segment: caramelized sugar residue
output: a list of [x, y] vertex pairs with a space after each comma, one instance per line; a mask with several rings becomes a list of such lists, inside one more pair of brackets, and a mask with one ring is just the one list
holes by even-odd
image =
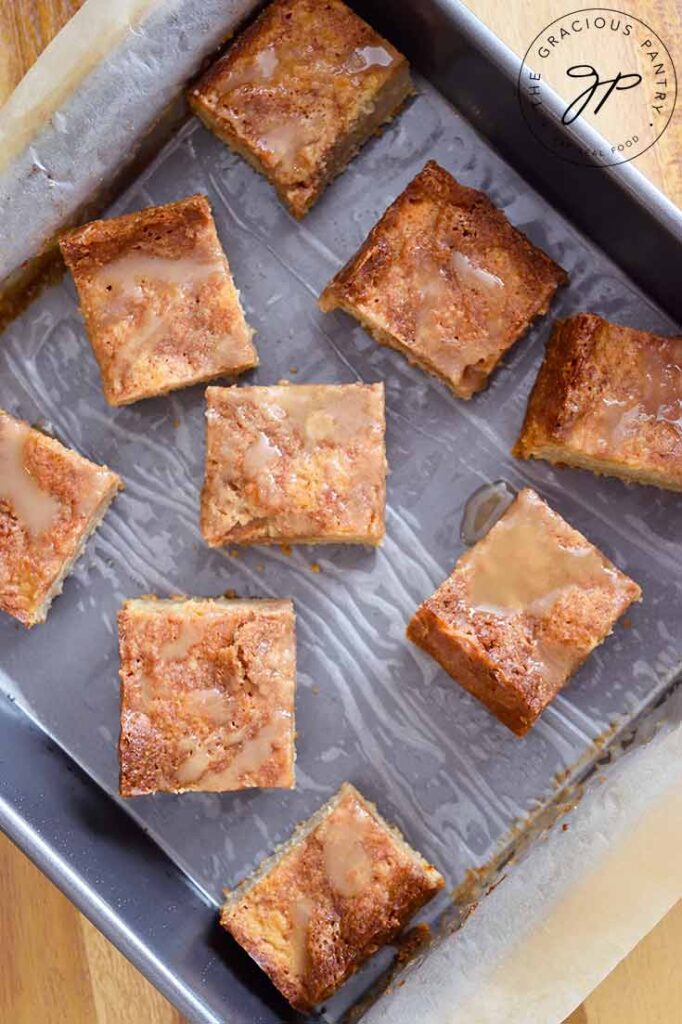
[[505, 480], [499, 480], [489, 484], [486, 484], [479, 488], [470, 496], [465, 505], [461, 522], [460, 535], [463, 542], [469, 546], [473, 545], [484, 537], [512, 503], [516, 495], [515, 491]]

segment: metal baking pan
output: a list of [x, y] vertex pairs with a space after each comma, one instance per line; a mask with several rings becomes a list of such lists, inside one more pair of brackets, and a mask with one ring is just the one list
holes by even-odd
[[[106, 407], [70, 280], [49, 289], [5, 332], [0, 349], [0, 406], [50, 427], [61, 440], [122, 473], [127, 483], [44, 624], [28, 634], [4, 618], [0, 627], [0, 787], [0, 825], [136, 965], [193, 1021], [263, 1023], [296, 1019], [258, 969], [216, 924], [221, 890], [237, 881], [346, 779], [352, 780], [447, 877], [447, 888], [425, 913], [432, 925], [457, 920], [449, 894], [472, 870], [501, 863], [532, 831], [537, 817], [561, 796], [556, 779], [569, 786], [603, 757], [605, 743], [633, 725], [671, 689], [681, 666], [679, 495], [534, 463], [515, 462], [510, 456], [553, 317], [585, 309], [637, 327], [671, 333], [682, 313], [678, 272], [682, 259], [682, 216], [630, 166], [601, 170], [557, 162], [528, 133], [515, 97], [518, 61], [465, 9], [447, 0], [353, 4], [413, 59], [420, 94], [382, 135], [371, 141], [300, 225], [289, 218], [265, 181], [191, 118], [109, 210], [116, 214], [200, 191], [208, 195], [260, 352], [255, 382], [386, 380], [389, 474], [386, 544], [378, 551], [349, 547], [244, 550], [238, 557], [206, 549], [198, 532], [198, 497], [203, 461], [203, 395], [199, 387], [117, 410]], [[231, 587], [243, 596], [293, 596], [298, 615], [297, 790], [153, 797], [124, 802], [117, 797], [118, 664], [114, 614], [122, 599], [146, 592], [218, 595]], [[460, 553], [459, 525], [466, 500], [481, 484], [501, 478], [534, 488], [643, 587], [645, 600], [591, 658], [521, 742], [404, 639], [404, 626], [416, 606], [448, 573]], [[464, 404], [396, 354], [379, 347], [346, 316], [320, 314], [314, 299], [390, 202], [429, 158], [435, 158], [466, 184], [485, 190], [517, 226], [568, 270], [572, 278], [546, 317], [512, 350], [484, 393]], [[375, 983], [391, 956], [383, 952], [323, 1010], [323, 1018], [334, 1022]]]

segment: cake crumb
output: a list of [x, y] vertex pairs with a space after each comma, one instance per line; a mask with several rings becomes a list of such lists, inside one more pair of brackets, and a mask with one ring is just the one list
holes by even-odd
[[[404, 940], [395, 940], [414, 914], [442, 888], [445, 882], [439, 872], [407, 844], [406, 840], [382, 818], [374, 805], [365, 800], [351, 784], [345, 782], [337, 794], [292, 836], [291, 840], [232, 892], [228, 894], [221, 913], [221, 924], [266, 972], [294, 1008], [308, 1013], [327, 998], [373, 953], [386, 944], [402, 945]], [[424, 935], [419, 926], [411, 932]]]
[[201, 531], [208, 544], [215, 547], [224, 545], [277, 544], [287, 554], [286, 545], [324, 542], [379, 544], [384, 534], [385, 480], [386, 474], [384, 384], [302, 385], [290, 383], [281, 386], [209, 387], [206, 392], [207, 414], [205, 477], [201, 499]]
[[274, 0], [188, 92], [189, 105], [211, 131], [243, 157], [269, 180], [294, 217], [301, 219], [319, 197], [328, 183], [343, 171], [351, 156], [387, 121], [393, 117], [413, 90], [406, 58], [340, 0]]
[[397, 946], [396, 963], [403, 964], [411, 960], [421, 947], [423, 947], [431, 938], [431, 929], [428, 924], [423, 922], [417, 924], [408, 930], [398, 939]]
[[73, 276], [90, 343], [99, 365], [105, 399], [111, 406], [122, 406], [225, 375], [235, 376], [258, 365], [258, 358], [230, 270], [206, 196], [193, 195], [176, 202], [86, 224], [66, 232], [59, 240], [62, 256]]
[[519, 459], [534, 458], [676, 491], [682, 491], [682, 433], [680, 415], [682, 395], [682, 337], [663, 336], [617, 324], [590, 313], [580, 313], [555, 323], [528, 403], [522, 431], [511, 453]]
[[120, 792], [125, 798], [158, 792], [225, 792], [257, 787], [292, 789], [294, 785], [295, 616], [291, 600], [247, 599], [160, 599], [152, 597], [126, 601], [118, 615], [121, 689]]
[[525, 334], [536, 317], [547, 312], [556, 289], [567, 277], [563, 269], [519, 232], [485, 194], [462, 185], [435, 161], [430, 161], [380, 218], [359, 250], [325, 287], [318, 304], [324, 313], [339, 308], [359, 321], [377, 342], [399, 351], [412, 363], [441, 379], [459, 398], [468, 399], [483, 388], [504, 354]]
[[[449, 578], [420, 606], [408, 626], [407, 637], [432, 655], [458, 683], [481, 701], [499, 720], [519, 736], [524, 736], [589, 653], [610, 634], [614, 624], [631, 603], [641, 599], [641, 589], [544, 502], [534, 491], [524, 488], [490, 531], [461, 557]], [[594, 745], [602, 745], [603, 737], [598, 737]]]
[[63, 580], [69, 575], [89, 534], [98, 526], [115, 494], [123, 488], [123, 481], [105, 466], [97, 465], [50, 436], [0, 409], [0, 611], [13, 616], [26, 628], [45, 620], [53, 598], [61, 593]]

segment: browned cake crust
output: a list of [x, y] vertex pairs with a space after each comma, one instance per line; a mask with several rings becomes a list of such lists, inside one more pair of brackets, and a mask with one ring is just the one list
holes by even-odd
[[594, 314], [582, 313], [556, 323], [528, 404], [524, 425], [512, 453], [519, 458], [538, 458], [678, 491], [682, 490], [682, 337], [665, 337], [613, 324]]
[[209, 544], [216, 546], [232, 543], [247, 544], [344, 542], [378, 544], [383, 538], [386, 465], [384, 443], [384, 384], [320, 385], [281, 385], [266, 387], [207, 388], [206, 474], [201, 497], [201, 531]]
[[387, 824], [355, 788], [345, 782], [338, 794], [297, 830], [283, 849], [259, 867], [254, 875], [228, 896], [221, 915], [221, 923], [257, 962], [294, 1007], [307, 1012], [330, 995], [372, 954], [395, 937], [415, 912], [445, 884], [439, 872], [408, 846], [398, 831]]
[[60, 593], [63, 583], [87, 538], [100, 522], [116, 492], [123, 486], [120, 478], [106, 467], [96, 465], [25, 423], [0, 410], [0, 608], [28, 626], [44, 621], [53, 598]]
[[273, 184], [293, 215], [302, 218], [332, 178], [339, 174], [366, 140], [393, 115], [413, 90], [406, 59], [339, 0], [275, 0], [187, 94], [193, 110], [219, 138], [233, 148]]
[[323, 312], [339, 307], [360, 321], [378, 342], [398, 350], [413, 363], [443, 380], [459, 398], [469, 398], [486, 385], [488, 377], [506, 351], [524, 334], [535, 317], [547, 311], [557, 287], [567, 279], [567, 273], [512, 226], [485, 194], [460, 184], [438, 164], [431, 160], [381, 217], [358, 252], [329, 283], [318, 301]]
[[100, 367], [104, 394], [110, 405], [119, 406], [220, 376], [239, 374], [258, 362], [227, 261], [218, 239], [208, 201], [200, 194], [164, 206], [152, 207], [116, 218], [95, 221], [67, 233], [59, 240], [63, 257], [74, 277], [91, 344]]
[[125, 602], [118, 615], [121, 670], [120, 793], [126, 797], [155, 792], [224, 791], [255, 787], [294, 788], [294, 714], [295, 668], [294, 614], [291, 600], [163, 599], [150, 597]]
[[524, 735], [574, 671], [607, 635], [626, 608], [641, 597], [640, 587], [618, 569], [532, 491], [525, 488], [486, 536], [460, 558], [451, 576], [420, 606], [408, 627], [407, 636], [431, 654], [453, 678], [477, 698], [517, 735]]

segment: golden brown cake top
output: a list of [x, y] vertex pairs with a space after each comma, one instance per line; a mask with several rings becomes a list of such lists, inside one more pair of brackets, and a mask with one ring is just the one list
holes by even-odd
[[385, 474], [383, 385], [282, 385], [266, 387], [208, 388], [206, 477], [202, 494], [202, 531], [209, 543], [244, 542], [342, 540], [377, 543], [383, 535]]
[[252, 153], [266, 172], [288, 196], [295, 213], [303, 213], [320, 180], [326, 178], [337, 149], [371, 109], [373, 98], [398, 68], [406, 68], [406, 61], [397, 50], [339, 0], [275, 0], [190, 91], [190, 100], [220, 132], [221, 128]]
[[122, 486], [120, 479], [107, 468], [96, 465], [25, 423], [0, 410], [0, 608], [14, 616], [26, 626], [44, 618], [42, 606], [51, 590], [76, 554], [82, 540], [113, 493]]
[[594, 314], [581, 313], [556, 324], [531, 397], [524, 427], [516, 449], [518, 454], [533, 454], [536, 447], [549, 443], [598, 460], [610, 460], [647, 471], [657, 469], [682, 485], [682, 337], [665, 337], [611, 323]]
[[254, 787], [293, 787], [295, 657], [293, 605], [288, 600], [160, 600], [148, 598], [126, 601], [118, 616], [122, 685], [120, 759], [122, 795], [130, 796], [159, 791], [220, 791]]
[[505, 681], [525, 696], [531, 722], [536, 717], [589, 652], [602, 641], [627, 606], [640, 597], [640, 588], [530, 489], [524, 489], [485, 537], [461, 557], [449, 579], [421, 606], [439, 618], [445, 631], [470, 648], [482, 652]]
[[365, 959], [400, 931], [412, 915], [444, 885], [441, 875], [405, 843], [396, 831], [389, 827], [353, 787], [345, 783], [337, 796], [313, 820], [317, 824], [303, 826], [303, 832], [253, 884], [246, 883], [225, 903], [220, 920], [294, 1006], [305, 1011], [329, 996]]
[[353, 259], [334, 277], [321, 297], [322, 309], [340, 304], [372, 328], [385, 332], [384, 343], [396, 342], [408, 356], [447, 381], [459, 397], [469, 397], [482, 386], [503, 353], [525, 332], [533, 318], [546, 310], [556, 289], [566, 278], [565, 272], [510, 224], [484, 193], [461, 185], [442, 167], [431, 160], [383, 215]]
[[60, 240], [61, 251], [75, 281], [91, 341], [102, 372], [105, 394], [110, 404], [121, 404], [223, 373], [236, 372], [256, 364], [255, 352], [206, 198], [199, 194], [164, 206], [153, 207], [111, 219], [95, 221], [67, 233]]

